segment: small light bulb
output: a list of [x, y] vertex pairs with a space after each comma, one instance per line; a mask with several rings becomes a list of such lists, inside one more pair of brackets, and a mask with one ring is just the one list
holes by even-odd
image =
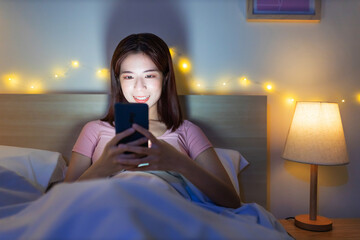
[[191, 65], [190, 61], [186, 58], [180, 58], [179, 61], [178, 65], [180, 69], [183, 73], [189, 73], [191, 69]]
[[342, 99], [341, 103], [342, 101], [344, 104], [345, 100], [346, 99]]
[[246, 77], [243, 77], [239, 78], [239, 83], [245, 87], [249, 85], [250, 83], [250, 82]]
[[223, 85], [224, 87], [226, 84], [226, 82], [224, 82]]
[[273, 89], [272, 88], [272, 85], [269, 84], [265, 87], [269, 90]]
[[108, 69], [104, 68], [102, 69], [98, 69], [96, 73], [97, 77], [101, 79], [109, 79], [110, 75], [110, 73]]
[[58, 78], [58, 75], [56, 74], [53, 76], [56, 78]]
[[72, 65], [74, 68], [78, 68], [79, 66], [79, 62], [77, 61], [72, 61]]

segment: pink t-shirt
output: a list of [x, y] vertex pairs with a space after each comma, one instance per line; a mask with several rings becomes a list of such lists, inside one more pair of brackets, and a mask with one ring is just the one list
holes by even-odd
[[[109, 123], [98, 120], [95, 120], [87, 123], [83, 128], [73, 148], [73, 151], [91, 158], [93, 162], [97, 161], [100, 157], [106, 144], [115, 136], [115, 129]], [[212, 146], [208, 139], [199, 127], [187, 120], [185, 120], [176, 131], [172, 132], [168, 130], [161, 136], [157, 138], [165, 141], [170, 144], [182, 153], [187, 154], [190, 158], [194, 159], [201, 153]]]

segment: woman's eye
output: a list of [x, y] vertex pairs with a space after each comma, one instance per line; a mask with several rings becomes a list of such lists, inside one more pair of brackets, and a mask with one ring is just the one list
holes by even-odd
[[124, 76], [123, 79], [133, 79], [133, 77], [131, 76]]
[[145, 78], [154, 78], [156, 76], [154, 75], [146, 75]]

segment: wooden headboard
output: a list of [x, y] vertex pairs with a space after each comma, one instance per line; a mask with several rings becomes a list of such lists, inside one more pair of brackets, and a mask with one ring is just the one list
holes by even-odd
[[[201, 127], [215, 147], [228, 148], [238, 150], [251, 164], [241, 173], [240, 184], [242, 200], [246, 202], [256, 202], [266, 208], [267, 190], [267, 101], [266, 96], [234, 95], [230, 96], [220, 95], [182, 95], [180, 100], [185, 117]], [[39, 94], [35, 95], [19, 94], [1, 94], [0, 99], [0, 145], [4, 145], [43, 149], [62, 153], [67, 161], [70, 157], [72, 148], [84, 124], [88, 121], [101, 118], [106, 112], [108, 104], [108, 95], [104, 94]]]

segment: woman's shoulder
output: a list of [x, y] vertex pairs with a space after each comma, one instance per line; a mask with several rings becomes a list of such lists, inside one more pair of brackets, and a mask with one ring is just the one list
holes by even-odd
[[108, 128], [114, 128], [107, 122], [106, 122], [99, 120], [93, 120], [88, 122], [84, 125], [84, 129], [91, 130], [96, 130]]
[[182, 124], [179, 126], [178, 130], [181, 131], [189, 131], [189, 130], [191, 131], [193, 129], [199, 129], [199, 127], [195, 124], [192, 122], [188, 120], [184, 120]]

